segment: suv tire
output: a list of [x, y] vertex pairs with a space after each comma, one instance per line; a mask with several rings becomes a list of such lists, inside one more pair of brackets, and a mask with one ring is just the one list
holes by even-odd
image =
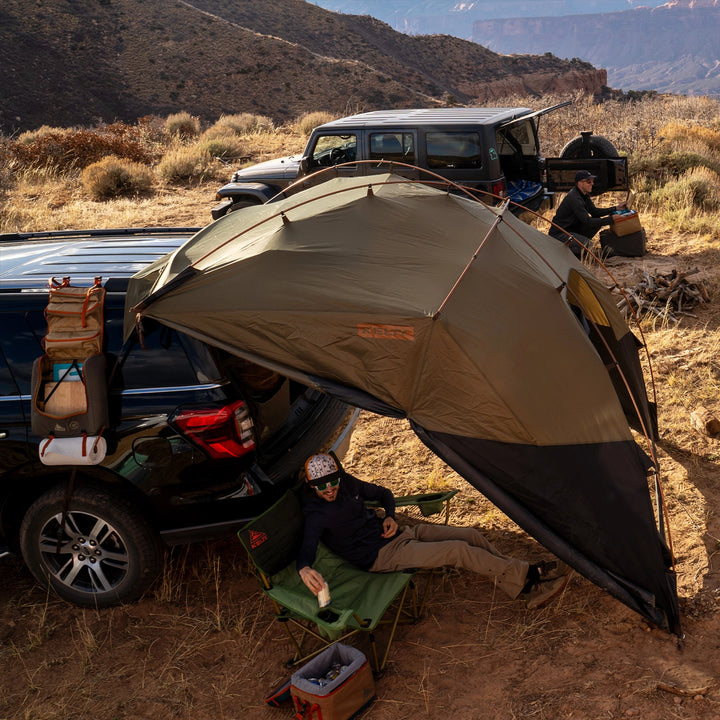
[[104, 607], [137, 599], [162, 571], [163, 554], [158, 537], [149, 524], [124, 497], [92, 487], [79, 487], [73, 492], [68, 506], [59, 555], [56, 548], [65, 498], [65, 486], [61, 485], [50, 490], [38, 498], [25, 513], [20, 532], [20, 545], [25, 562], [38, 581], [53, 588], [61, 598], [78, 605], [89, 607]]
[[613, 144], [607, 138], [597, 135], [592, 135], [587, 139], [589, 155], [585, 154], [585, 139], [581, 136], [575, 138], [566, 144], [562, 149], [560, 153], [560, 158], [567, 159], [582, 159], [586, 157], [595, 158], [615, 158], [619, 157], [617, 150]]

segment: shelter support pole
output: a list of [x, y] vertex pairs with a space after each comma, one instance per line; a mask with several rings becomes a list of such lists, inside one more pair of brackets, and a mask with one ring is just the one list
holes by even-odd
[[452, 295], [463, 279], [472, 264], [478, 256], [480, 251], [492, 233], [503, 219], [503, 215], [509, 206], [509, 200], [506, 200], [499, 212], [495, 220], [490, 227], [473, 255], [465, 267], [445, 298], [440, 305], [438, 309], [432, 317], [433, 321], [437, 319]]

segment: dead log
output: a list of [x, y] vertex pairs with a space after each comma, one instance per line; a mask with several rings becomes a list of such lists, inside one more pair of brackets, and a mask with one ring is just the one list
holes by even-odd
[[705, 434], [709, 437], [714, 437], [720, 434], [720, 422], [707, 408], [700, 406], [690, 414], [692, 427], [696, 430]]
[[679, 322], [677, 315], [694, 316], [687, 311], [710, 300], [709, 295], [702, 282], [690, 282], [687, 278], [700, 272], [699, 267], [679, 273], [676, 268], [668, 273], [658, 273], [652, 274], [647, 271], [640, 271], [636, 273], [637, 284], [633, 287], [622, 288], [625, 295], [617, 306], [627, 314], [632, 309], [637, 314], [648, 313], [675, 323]]

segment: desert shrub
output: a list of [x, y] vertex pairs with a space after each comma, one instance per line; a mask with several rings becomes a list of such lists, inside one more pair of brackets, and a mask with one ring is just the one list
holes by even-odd
[[192, 180], [201, 180], [213, 174], [213, 160], [209, 153], [198, 146], [175, 149], [167, 152], [158, 165], [157, 171], [162, 178], [169, 182], [186, 182]]
[[318, 126], [331, 121], [336, 118], [335, 116], [326, 111], [316, 111], [314, 112], [307, 113], [297, 119], [296, 124], [298, 131], [305, 136], [309, 136], [313, 129]]
[[0, 191], [7, 190], [13, 183], [13, 179], [12, 158], [10, 150], [10, 143], [4, 136], [0, 135]]
[[16, 141], [20, 144], [29, 144], [51, 133], [64, 133], [68, 131], [64, 128], [60, 128], [44, 125], [39, 128], [23, 132], [17, 136]]
[[145, 165], [113, 156], [106, 156], [101, 160], [86, 167], [83, 171], [81, 177], [81, 183], [86, 192], [94, 199], [99, 200], [125, 195], [138, 195], [146, 192], [153, 186], [153, 172]]
[[157, 116], [149, 115], [138, 118], [135, 126], [133, 126], [136, 139], [149, 147], [157, 147], [159, 152], [161, 146], [164, 146], [167, 139], [165, 128], [165, 121]]
[[704, 167], [695, 167], [685, 172], [678, 178], [659, 187], [650, 194], [650, 204], [660, 210], [681, 210], [715, 212], [720, 208], [720, 177], [716, 172]]
[[11, 143], [11, 151], [14, 162], [18, 169], [40, 169], [51, 167], [57, 172], [64, 173], [82, 169], [110, 155], [140, 163], [150, 164], [156, 156], [156, 152], [142, 141], [137, 128], [123, 123], [116, 123], [104, 127], [93, 129], [66, 130], [49, 128], [45, 131], [38, 131], [32, 136]]
[[183, 111], [178, 113], [172, 114], [167, 117], [165, 123], [165, 130], [168, 135], [172, 136], [176, 136], [182, 139], [194, 138], [198, 136], [200, 132], [200, 123], [198, 118], [192, 116], [188, 113]]
[[683, 147], [692, 146], [699, 148], [704, 148], [711, 152], [720, 152], [720, 132], [711, 128], [695, 125], [691, 125], [677, 121], [672, 121], [661, 129], [661, 133], [667, 142], [673, 142]]
[[695, 152], [676, 151], [664, 153], [655, 153], [644, 156], [633, 157], [630, 164], [633, 177], [644, 176], [656, 183], [662, 183], [674, 180], [686, 173], [697, 168], [705, 168], [716, 173], [720, 173], [720, 162], [706, 155]]
[[230, 115], [222, 115], [213, 127], [224, 130], [230, 130], [238, 135], [264, 132], [273, 132], [275, 128], [272, 119], [265, 116], [248, 113], [241, 113]]
[[238, 137], [230, 130], [214, 127], [204, 133], [196, 145], [201, 151], [206, 152], [209, 156], [223, 160], [238, 159], [242, 154], [242, 145]]

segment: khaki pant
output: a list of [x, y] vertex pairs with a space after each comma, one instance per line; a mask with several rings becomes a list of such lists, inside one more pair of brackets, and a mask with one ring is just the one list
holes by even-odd
[[477, 529], [442, 525], [420, 524], [413, 527], [401, 528], [397, 535], [379, 551], [377, 558], [369, 570], [373, 572], [391, 572], [408, 569], [429, 569], [447, 566], [464, 569], [494, 580], [501, 589], [512, 598], [516, 598], [524, 586], [529, 565], [524, 561], [501, 554]]

